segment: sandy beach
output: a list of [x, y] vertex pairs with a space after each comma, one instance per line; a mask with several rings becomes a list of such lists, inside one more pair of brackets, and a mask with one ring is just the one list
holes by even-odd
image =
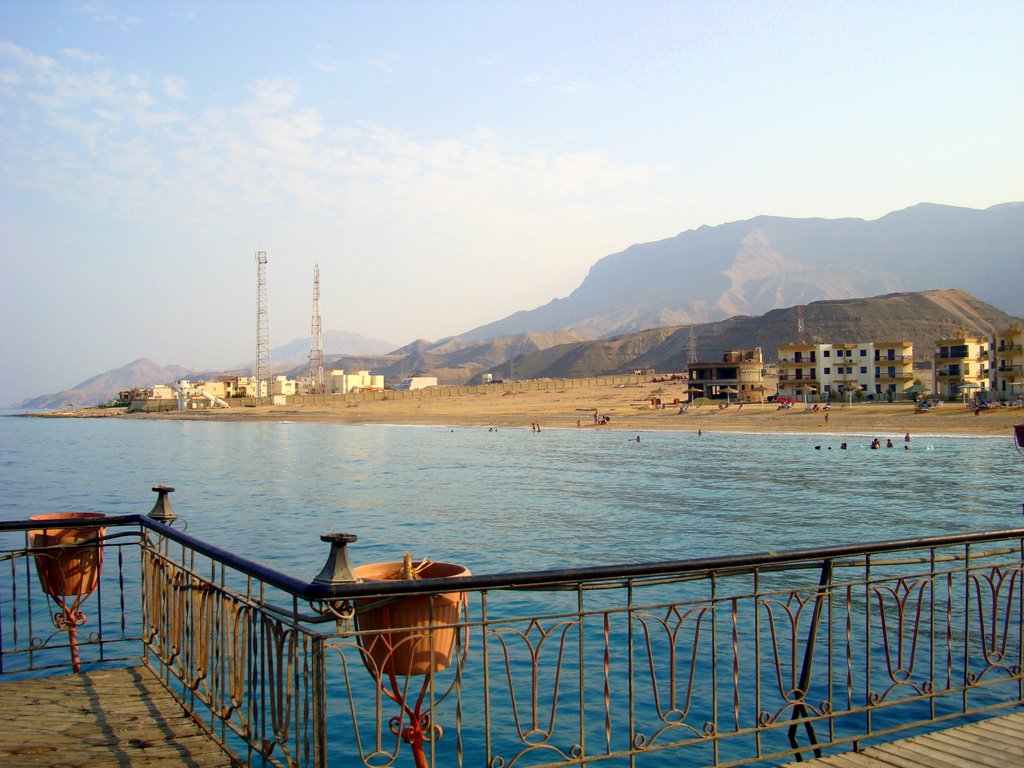
[[[126, 414], [123, 410], [88, 408], [43, 414], [54, 417], [117, 417], [131, 419], [180, 419], [222, 421], [256, 420], [356, 424], [393, 424], [525, 428], [536, 424], [543, 428], [613, 429], [626, 431], [683, 430], [877, 435], [930, 434], [1003, 435], [1012, 438], [1013, 425], [1024, 422], [1024, 407], [996, 407], [979, 412], [960, 403], [948, 402], [927, 412], [916, 412], [913, 403], [832, 403], [830, 410], [806, 410], [802, 403], [783, 410], [774, 404], [748, 404], [721, 408], [717, 404], [691, 405], [682, 412], [672, 400], [685, 398], [680, 385], [657, 383], [615, 387], [603, 386], [558, 390], [394, 399], [326, 406], [267, 406], [146, 414]], [[610, 417], [607, 424], [596, 424], [594, 415]], [[651, 398], [660, 398], [665, 407], [652, 406]]]

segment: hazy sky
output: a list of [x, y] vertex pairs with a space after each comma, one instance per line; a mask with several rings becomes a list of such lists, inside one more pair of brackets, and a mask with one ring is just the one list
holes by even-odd
[[52, 2], [4, 0], [0, 7], [0, 403], [62, 389], [139, 357], [197, 368], [225, 367], [255, 359], [256, 250], [267, 250], [271, 342], [275, 346], [310, 334], [313, 263], [321, 264], [323, 326], [398, 343], [449, 336], [571, 293], [597, 259], [637, 243], [760, 214], [871, 218], [924, 201], [980, 208], [1024, 197], [1024, 3], [1020, 2], [544, 2], [387, 2]]

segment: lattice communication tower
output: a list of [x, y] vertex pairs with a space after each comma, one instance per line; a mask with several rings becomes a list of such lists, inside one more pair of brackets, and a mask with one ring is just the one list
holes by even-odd
[[801, 345], [805, 343], [804, 306], [800, 304], [797, 308], [797, 343]]
[[311, 394], [322, 394], [324, 389], [323, 347], [322, 326], [320, 308], [320, 276], [319, 265], [315, 264], [314, 269], [312, 319], [311, 332], [311, 342], [309, 356], [309, 376], [311, 381], [310, 388]]
[[257, 268], [257, 330], [256, 393], [256, 401], [258, 405], [262, 402], [265, 380], [267, 385], [266, 394], [270, 395], [271, 353], [269, 335], [269, 321], [266, 271], [267, 255], [265, 251], [257, 251], [255, 257]]

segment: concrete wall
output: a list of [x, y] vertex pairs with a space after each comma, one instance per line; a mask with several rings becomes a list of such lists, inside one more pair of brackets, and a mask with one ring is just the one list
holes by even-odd
[[429, 399], [481, 394], [499, 395], [508, 392], [517, 392], [559, 390], [600, 386], [614, 386], [650, 383], [654, 377], [646, 375], [623, 374], [614, 376], [594, 377], [579, 379], [547, 379], [461, 386], [457, 385], [443, 385], [416, 390], [400, 391], [395, 390], [352, 392], [342, 395], [314, 395], [302, 394], [287, 397], [288, 404], [301, 405], [330, 405], [354, 402], [370, 402], [384, 400], [417, 399]]

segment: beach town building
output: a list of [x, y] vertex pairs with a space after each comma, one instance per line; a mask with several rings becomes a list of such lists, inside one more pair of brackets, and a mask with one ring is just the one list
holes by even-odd
[[983, 337], [959, 335], [935, 341], [934, 362], [934, 379], [932, 390], [936, 397], [944, 399], [953, 399], [959, 397], [974, 399], [987, 399], [989, 386], [989, 354], [990, 340]]
[[404, 378], [393, 388], [397, 391], [402, 391], [422, 389], [437, 386], [438, 382], [436, 376], [428, 376], [420, 374]]
[[272, 378], [271, 383], [271, 394], [277, 396], [290, 396], [297, 394], [297, 382], [288, 378], [283, 375], [277, 375]]
[[773, 377], [763, 362], [761, 347], [751, 349], [739, 350], [730, 350], [724, 353], [721, 361], [709, 362], [695, 362], [688, 365], [690, 395], [729, 399], [739, 402], [760, 402], [776, 393]]
[[[255, 376], [222, 376], [219, 380], [225, 385], [225, 398], [244, 397], [257, 397], [257, 380]], [[265, 378], [260, 384], [260, 397], [268, 397], [267, 386], [268, 382]]]
[[914, 381], [913, 346], [910, 341], [872, 341], [866, 342], [821, 343], [794, 343], [778, 347], [779, 395], [795, 400], [811, 395], [819, 395], [826, 398], [860, 393], [859, 397], [890, 400], [902, 397]]
[[991, 341], [990, 373], [992, 396], [1001, 400], [1016, 400], [1024, 396], [1024, 326], [1018, 322], [1010, 327], [994, 334]]
[[151, 387], [132, 390], [132, 396], [129, 407], [130, 412], [156, 412], [176, 410], [178, 405], [178, 396], [174, 388], [169, 385], [158, 384]]
[[336, 370], [325, 371], [324, 380], [325, 394], [346, 394], [350, 392], [365, 391], [381, 391], [384, 387], [384, 375], [373, 375], [367, 370], [358, 371], [347, 375], [344, 370]]

